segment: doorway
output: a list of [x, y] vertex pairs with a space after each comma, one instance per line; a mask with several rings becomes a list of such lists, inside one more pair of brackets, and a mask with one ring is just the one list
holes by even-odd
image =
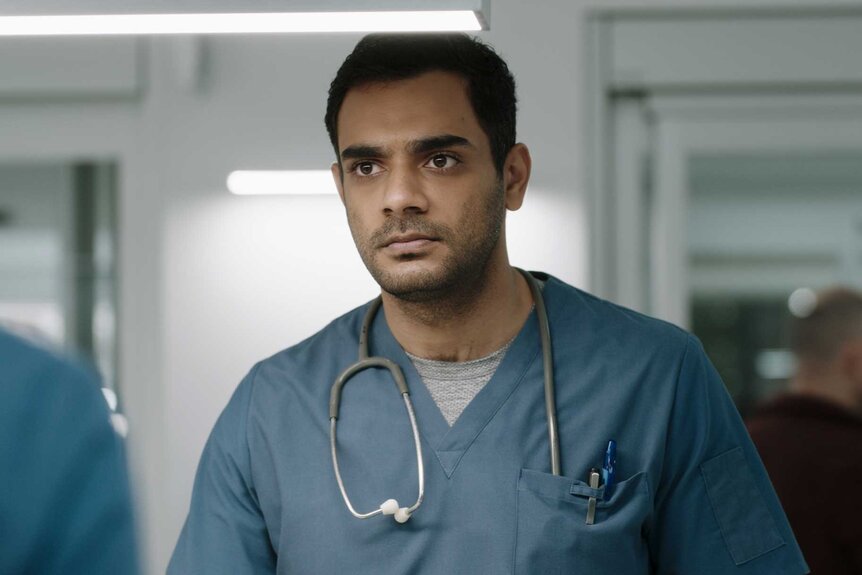
[[782, 389], [794, 370], [786, 339], [789, 296], [800, 288], [816, 289], [836, 284], [862, 287], [862, 65], [854, 55], [862, 52], [862, 11], [846, 9], [765, 10], [601, 11], [591, 15], [588, 36], [591, 50], [590, 151], [593, 228], [592, 270], [599, 295], [692, 330], [702, 341], [743, 414], [756, 403]]

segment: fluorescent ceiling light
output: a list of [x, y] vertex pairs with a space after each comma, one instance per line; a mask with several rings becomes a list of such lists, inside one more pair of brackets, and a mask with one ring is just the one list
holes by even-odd
[[204, 34], [266, 33], [363, 32], [422, 32], [445, 31], [478, 31], [483, 28], [473, 11], [418, 12], [330, 12], [308, 13], [178, 14], [34, 16], [0, 16], [0, 35], [5, 36], [98, 35]]
[[292, 170], [290, 171], [234, 171], [227, 177], [227, 186], [230, 192], [239, 195], [331, 195], [338, 194], [330, 170]]
[[437, 0], [433, 3], [419, 0], [248, 0], [239, 3], [229, 0], [125, 0], [119, 4], [99, 0], [29, 0], [25, 2], [0, 0], [0, 36], [190, 34], [361, 32], [398, 32], [477, 31], [488, 28], [490, 0]]

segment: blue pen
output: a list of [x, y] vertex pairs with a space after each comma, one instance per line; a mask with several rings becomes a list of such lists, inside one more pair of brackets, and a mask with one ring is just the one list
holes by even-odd
[[611, 495], [615, 480], [616, 452], [616, 442], [610, 439], [604, 457], [601, 473], [604, 486], [604, 499], [608, 499]]

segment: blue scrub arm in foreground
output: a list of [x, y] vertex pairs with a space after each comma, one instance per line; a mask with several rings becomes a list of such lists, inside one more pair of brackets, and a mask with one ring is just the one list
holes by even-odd
[[112, 428], [107, 407], [96, 379], [82, 369], [0, 331], [0, 573], [68, 574], [72, 573], [132, 575], [138, 572], [129, 483], [121, 440]]

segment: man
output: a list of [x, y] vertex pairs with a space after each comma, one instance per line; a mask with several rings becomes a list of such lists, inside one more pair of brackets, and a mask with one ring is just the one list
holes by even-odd
[[836, 288], [818, 294], [816, 305], [810, 313], [793, 321], [791, 331], [791, 345], [797, 360], [797, 370], [789, 391], [761, 407], [747, 422], [749, 429], [814, 574], [862, 574], [862, 485], [862, 294], [845, 288]]
[[[804, 573], [805, 567], [775, 496], [732, 404], [696, 341], [680, 330], [597, 299], [542, 273], [534, 296], [526, 278], [508, 264], [504, 212], [521, 207], [532, 166], [527, 148], [515, 141], [515, 83], [504, 62], [488, 47], [465, 35], [366, 36], [342, 65], [330, 88], [326, 124], [338, 159], [332, 170], [360, 256], [381, 288], [382, 308], [368, 319], [369, 354], [390, 359], [403, 370], [415, 410], [425, 474], [419, 473], [410, 418], [386, 368], [362, 370], [343, 388], [334, 447], [330, 442], [330, 386], [356, 359], [368, 305], [348, 313], [311, 338], [258, 364], [241, 384], [216, 425], [201, 460], [188, 517], [168, 572], [173, 573], [651, 573]], [[557, 409], [545, 410], [540, 302], [548, 307]], [[560, 475], [552, 473], [546, 413], [558, 414], [561, 461]], [[596, 472], [611, 438], [618, 446], [615, 475], [602, 485]], [[358, 514], [384, 511], [396, 517], [356, 518], [347, 505]], [[417, 483], [424, 478], [424, 496], [418, 508]], [[340, 475], [337, 479], [330, 447], [337, 455]]]
[[0, 330], [0, 574], [105, 574], [130, 575], [138, 572], [128, 478], [120, 439], [110, 423], [108, 409], [95, 378], [81, 369]]

